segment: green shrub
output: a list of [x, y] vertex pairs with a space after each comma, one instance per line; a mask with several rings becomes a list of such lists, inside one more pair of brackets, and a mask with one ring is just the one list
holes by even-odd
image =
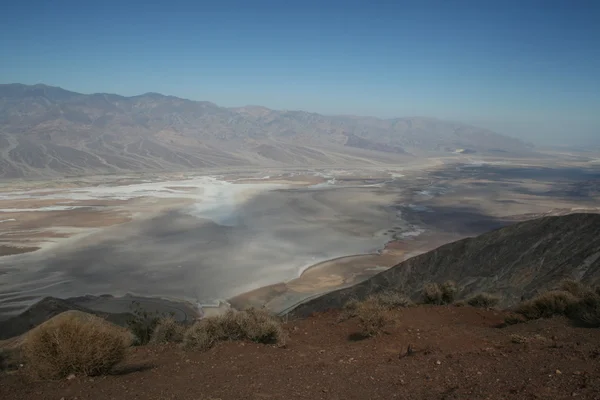
[[184, 326], [172, 317], [163, 317], [159, 319], [159, 320], [153, 330], [152, 336], [149, 342], [153, 344], [176, 343], [182, 342], [185, 330]]
[[206, 350], [211, 348], [215, 344], [220, 341], [226, 341], [249, 340], [255, 342], [269, 344], [281, 343], [284, 339], [284, 335], [280, 321], [266, 311], [254, 309], [250, 309], [243, 311], [239, 311], [229, 310], [224, 314], [203, 319], [197, 322], [185, 332], [183, 340], [184, 347], [191, 349]]
[[467, 304], [473, 307], [488, 308], [494, 307], [500, 302], [500, 298], [496, 296], [492, 295], [488, 293], [480, 293], [471, 297], [467, 300]]
[[538, 296], [530, 300], [524, 302], [517, 306], [515, 312], [522, 315], [527, 319], [548, 318], [557, 315], [566, 315], [568, 310], [579, 300], [574, 295], [566, 291], [549, 291]]
[[54, 379], [63, 378], [71, 374], [95, 375], [106, 374], [118, 363], [124, 359], [127, 347], [131, 344], [131, 334], [125, 330], [102, 319], [88, 314], [65, 312], [37, 327], [28, 333], [23, 346], [23, 354], [27, 368], [34, 376], [44, 379]]

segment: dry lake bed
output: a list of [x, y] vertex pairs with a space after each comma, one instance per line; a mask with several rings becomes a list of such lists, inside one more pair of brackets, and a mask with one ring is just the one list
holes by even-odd
[[[435, 159], [399, 166], [338, 170], [316, 169], [296, 170], [216, 171], [200, 174], [167, 174], [87, 177], [40, 182], [10, 181], [0, 185], [0, 319], [14, 315], [47, 295], [64, 298], [86, 295], [132, 295], [189, 302], [211, 313], [220, 304], [242, 307], [256, 304], [280, 312], [312, 296], [356, 283], [407, 258], [440, 245], [527, 218], [578, 211], [596, 212], [600, 210], [600, 164], [569, 162], [561, 164], [549, 159], [525, 160], [479, 159], [466, 157], [460, 160]], [[107, 302], [116, 302], [107, 297], [94, 307], [108, 309]]]

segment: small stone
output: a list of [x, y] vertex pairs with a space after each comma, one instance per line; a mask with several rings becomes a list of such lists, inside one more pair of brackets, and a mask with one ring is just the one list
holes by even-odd
[[439, 360], [437, 360], [436, 363], [437, 365], [441, 365], [441, 361]]
[[68, 375], [66, 379], [68, 380], [72, 380], [76, 378], [75, 374], [71, 374], [69, 375]]
[[562, 374], [562, 372], [558, 369], [554, 372], [558, 375]]
[[477, 375], [482, 375], [482, 373], [483, 372], [479, 371], [478, 370]]

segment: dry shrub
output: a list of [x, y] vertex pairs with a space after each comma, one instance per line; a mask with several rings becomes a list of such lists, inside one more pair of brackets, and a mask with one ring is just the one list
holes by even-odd
[[440, 286], [440, 289], [442, 293], [442, 298], [443, 304], [450, 304], [454, 302], [458, 289], [456, 283], [453, 281], [449, 280], [445, 282]]
[[480, 293], [473, 296], [467, 300], [467, 304], [473, 307], [488, 308], [494, 307], [500, 302], [500, 298], [491, 294], [487, 293]]
[[579, 300], [574, 295], [566, 291], [549, 291], [538, 296], [530, 300], [524, 302], [517, 306], [515, 312], [522, 315], [528, 319], [548, 318], [557, 315], [566, 315], [568, 310]]
[[526, 322], [526, 320], [522, 315], [518, 314], [511, 314], [507, 316], [506, 316], [504, 320], [504, 326], [507, 326], [514, 325]]
[[240, 311], [229, 310], [224, 314], [203, 319], [197, 322], [185, 332], [183, 340], [184, 347], [191, 349], [207, 350], [220, 341], [226, 341], [249, 340], [255, 342], [269, 344], [281, 343], [284, 339], [284, 335], [280, 321], [271, 314], [263, 310], [251, 309]]
[[365, 337], [371, 337], [379, 334], [390, 320], [385, 307], [375, 302], [363, 302], [356, 308], [356, 314], [361, 330], [361, 335]]
[[118, 363], [124, 359], [127, 347], [131, 344], [132, 338], [129, 332], [102, 319], [88, 314], [65, 312], [30, 331], [23, 345], [23, 354], [28, 369], [36, 377], [44, 379], [56, 379], [63, 378], [71, 374], [95, 375], [106, 374]]
[[387, 309], [403, 308], [410, 307], [414, 305], [412, 301], [407, 297], [401, 293], [396, 291], [387, 291], [375, 294], [368, 297], [366, 302], [372, 302], [378, 304]]
[[515, 334], [510, 335], [510, 337], [511, 343], [520, 344], [529, 343], [530, 341], [531, 340], [527, 337], [521, 335]]
[[429, 283], [425, 284], [422, 291], [423, 301], [426, 304], [442, 305], [446, 304], [450, 304], [454, 302], [456, 295], [458, 291], [456, 284], [454, 281], [449, 280], [440, 285], [436, 283]]
[[443, 304], [443, 295], [442, 291], [437, 283], [428, 283], [424, 285], [422, 292], [423, 300], [424, 304], [432, 304], [439, 305]]
[[583, 296], [590, 291], [590, 288], [578, 281], [571, 279], [567, 279], [560, 282], [557, 290], [569, 292], [574, 296], [579, 298]]
[[582, 296], [576, 303], [572, 304], [568, 310], [568, 316], [578, 323], [585, 326], [592, 327], [600, 327], [600, 295], [596, 294], [595, 292], [589, 291]]
[[399, 292], [393, 291], [392, 290], [370, 295], [367, 299], [362, 302], [355, 299], [349, 300], [345, 305], [338, 319], [339, 323], [358, 316], [360, 311], [366, 308], [390, 310], [401, 308], [411, 307], [415, 305], [410, 299]]
[[159, 320], [153, 330], [152, 336], [149, 343], [153, 344], [178, 343], [182, 342], [185, 330], [184, 326], [172, 317], [163, 317], [159, 319]]
[[19, 349], [11, 348], [0, 348], [0, 371], [7, 371], [17, 369], [20, 362]]

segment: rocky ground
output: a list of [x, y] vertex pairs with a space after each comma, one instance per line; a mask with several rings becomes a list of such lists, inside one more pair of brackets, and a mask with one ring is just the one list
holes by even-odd
[[337, 312], [324, 313], [284, 324], [290, 337], [283, 348], [249, 343], [223, 343], [206, 352], [186, 352], [174, 345], [138, 347], [134, 349], [115, 375], [91, 378], [77, 377], [61, 381], [31, 382], [21, 370], [0, 377], [0, 391], [2, 399], [191, 399], [195, 400], [236, 399], [557, 399], [600, 399], [600, 330], [575, 327], [560, 318], [541, 320], [500, 328], [506, 314], [499, 311], [449, 306], [420, 306], [394, 312], [395, 322], [386, 328], [386, 332], [373, 338], [360, 340], [356, 319], [341, 322]]

